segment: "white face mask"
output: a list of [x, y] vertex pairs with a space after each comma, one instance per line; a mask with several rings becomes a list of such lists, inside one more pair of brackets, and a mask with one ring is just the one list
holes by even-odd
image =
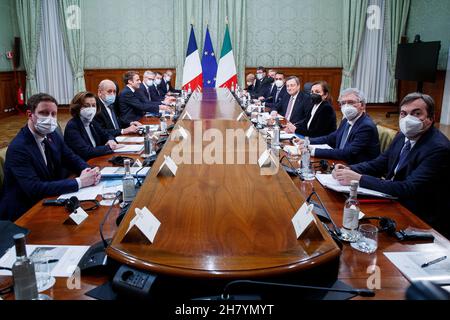
[[415, 138], [416, 137], [421, 134], [424, 130], [424, 125], [422, 121], [416, 117], [415, 117], [411, 115], [408, 115], [403, 118], [400, 118], [399, 122], [399, 126], [402, 133], [409, 139]]
[[262, 73], [258, 73], [257, 75], [256, 73], [256, 78], [259, 80], [263, 79], [264, 75]]
[[171, 81], [171, 77], [167, 76], [164, 77], [165, 82], [170, 82]]
[[350, 121], [354, 120], [358, 115], [358, 110], [355, 106], [347, 104], [346, 104], [341, 107], [341, 111], [346, 119]]
[[284, 84], [285, 83], [281, 80], [277, 80], [276, 79], [275, 84], [277, 88], [281, 88]]
[[57, 119], [51, 116], [47, 117], [41, 117], [37, 116], [37, 121], [35, 125], [36, 132], [37, 131], [42, 135], [46, 135], [52, 133], [56, 130], [57, 126]]
[[155, 82], [155, 86], [156, 84], [157, 86], [161, 84], [162, 80], [163, 79], [157, 79], [153, 82]]
[[90, 123], [94, 118], [96, 114], [97, 110], [95, 107], [91, 107], [87, 108], [84, 108], [80, 110], [80, 117], [84, 120]]
[[146, 84], [148, 87], [153, 86], [154, 82], [154, 80], [148, 79], [150, 80], [146, 80]]

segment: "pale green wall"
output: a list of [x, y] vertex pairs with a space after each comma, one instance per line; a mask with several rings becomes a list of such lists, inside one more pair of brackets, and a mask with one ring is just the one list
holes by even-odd
[[[342, 15], [341, 2], [337, 0], [248, 0], [248, 33], [247, 66], [264, 65], [268, 66], [341, 67], [341, 21]], [[173, 0], [135, 0], [131, 1], [115, 0], [85, 0], [87, 10], [82, 18], [86, 28], [86, 68], [114, 68], [175, 67], [173, 35]], [[447, 64], [447, 56], [450, 43], [450, 0], [412, 0], [410, 15], [407, 27], [408, 40], [413, 40], [415, 34], [420, 33], [424, 41], [441, 40], [442, 46], [439, 63], [439, 69], [445, 69]], [[12, 49], [13, 37], [18, 35], [15, 14], [13, 10], [14, 0], [0, 0], [0, 71], [11, 71], [11, 63], [5, 57], [5, 52]]]
[[340, 67], [342, 63], [341, 53], [342, 13], [341, 1], [332, 0], [248, 0], [248, 29], [247, 66], [256, 66], [261, 65], [265, 66], [302, 67]]
[[175, 62], [173, 36], [173, 0], [135, 0], [131, 1], [115, 0], [86, 0], [86, 11], [82, 18], [85, 25], [86, 55], [86, 69], [93, 68], [116, 68], [175, 67]]
[[412, 0], [407, 29], [408, 42], [413, 42], [415, 34], [420, 34], [422, 41], [432, 41], [441, 40], [441, 48], [438, 69], [445, 70], [447, 65], [448, 51], [450, 44], [450, 0]]
[[14, 37], [19, 35], [18, 34], [17, 24], [14, 7], [14, 0], [0, 0], [0, 71], [12, 71], [12, 64], [10, 60], [6, 59], [6, 52], [13, 50], [13, 45]]

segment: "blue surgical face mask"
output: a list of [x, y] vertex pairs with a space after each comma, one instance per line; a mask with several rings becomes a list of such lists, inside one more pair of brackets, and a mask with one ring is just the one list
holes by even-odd
[[150, 79], [146, 81], [147, 88], [148, 87], [153, 86], [154, 82], [155, 81]]
[[108, 106], [112, 105], [114, 103], [116, 99], [116, 95], [106, 95], [104, 103], [105, 102], [107, 105]]
[[160, 85], [162, 81], [161, 79], [157, 79], [153, 82], [155, 82], [155, 85]]

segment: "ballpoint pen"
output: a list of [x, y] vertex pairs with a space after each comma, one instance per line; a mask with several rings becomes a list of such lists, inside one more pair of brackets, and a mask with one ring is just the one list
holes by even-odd
[[436, 259], [425, 263], [420, 266], [423, 268], [424, 268], [437, 263], [446, 259], [447, 257], [448, 256], [443, 256], [441, 257]]

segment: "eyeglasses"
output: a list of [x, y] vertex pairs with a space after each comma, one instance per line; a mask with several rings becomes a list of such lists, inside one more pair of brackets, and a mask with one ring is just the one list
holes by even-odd
[[360, 103], [360, 101], [348, 100], [347, 101], [345, 100], [341, 101], [339, 101], [340, 106], [347, 105], [345, 104], [354, 105]]

